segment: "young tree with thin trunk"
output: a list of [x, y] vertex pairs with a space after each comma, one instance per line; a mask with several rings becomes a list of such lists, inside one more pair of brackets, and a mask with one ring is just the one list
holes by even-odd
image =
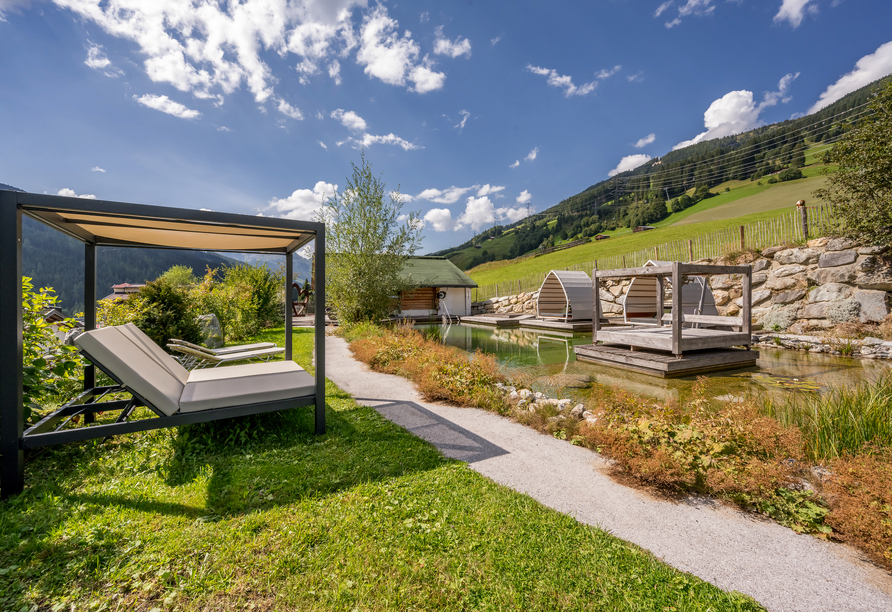
[[387, 317], [395, 307], [394, 300], [399, 292], [408, 288], [400, 273], [408, 257], [421, 247], [421, 223], [418, 213], [401, 214], [403, 202], [398, 190], [388, 193], [382, 180], [374, 175], [363, 149], [360, 167], [351, 162], [353, 171], [342, 191], [337, 192], [324, 203], [321, 216], [327, 227], [326, 295], [328, 302], [340, 322], [349, 323], [367, 320], [377, 321]]

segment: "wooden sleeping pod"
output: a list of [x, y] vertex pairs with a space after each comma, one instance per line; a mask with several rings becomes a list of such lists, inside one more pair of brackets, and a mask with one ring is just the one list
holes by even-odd
[[537, 303], [537, 316], [541, 319], [559, 319], [566, 322], [573, 321], [587, 321], [592, 319], [592, 284], [591, 279], [585, 272], [552, 270], [546, 276], [540, 288]]
[[[624, 322], [639, 324], [656, 324], [657, 312], [662, 301], [658, 292], [659, 282], [656, 276], [640, 276], [632, 279], [623, 304], [624, 310]], [[715, 316], [719, 315], [712, 292], [705, 277], [697, 276], [692, 276], [687, 278], [682, 288], [681, 295], [682, 310], [685, 315], [708, 315]], [[644, 267], [664, 266], [671, 265], [672, 262], [648, 261]], [[671, 278], [664, 281], [671, 283]]]

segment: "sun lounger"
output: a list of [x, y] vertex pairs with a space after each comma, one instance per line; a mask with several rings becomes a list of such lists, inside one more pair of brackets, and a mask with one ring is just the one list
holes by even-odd
[[[133, 324], [98, 329], [81, 334], [74, 341], [88, 359], [115, 381], [116, 385], [88, 390], [26, 431], [22, 446], [29, 448], [159, 428], [287, 409], [315, 403], [315, 382], [313, 377], [292, 361], [237, 365], [217, 370], [188, 371]], [[76, 416], [120, 410], [120, 415], [116, 423], [69, 429], [61, 429]], [[159, 417], [127, 421], [134, 409], [145, 405]], [[96, 403], [106, 395], [123, 391], [131, 394], [131, 399]]]
[[181, 357], [176, 357], [180, 364], [188, 370], [198, 369], [210, 366], [215, 367], [221, 364], [256, 359], [268, 361], [274, 356], [283, 353], [285, 349], [272, 343], [259, 343], [219, 349], [209, 349], [185, 342], [172, 340], [166, 347], [181, 354]]

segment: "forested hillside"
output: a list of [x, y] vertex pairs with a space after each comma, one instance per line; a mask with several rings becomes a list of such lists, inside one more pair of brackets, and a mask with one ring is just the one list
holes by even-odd
[[864, 115], [869, 98], [892, 77], [885, 77], [852, 93], [815, 114], [762, 127], [740, 134], [698, 143], [650, 160], [640, 167], [602, 181], [542, 212], [508, 226], [494, 226], [462, 245], [434, 253], [447, 256], [465, 270], [485, 262], [513, 258], [567, 240], [594, 236], [599, 233], [655, 223], [718, 194], [709, 189], [730, 181], [750, 181], [754, 184], [773, 183], [802, 178], [801, 168], [809, 164], [820, 164], [821, 157], [850, 125]]

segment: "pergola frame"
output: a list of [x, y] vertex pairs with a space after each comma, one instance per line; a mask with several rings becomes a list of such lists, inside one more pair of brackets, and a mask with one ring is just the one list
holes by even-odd
[[[0, 495], [4, 498], [22, 491], [24, 486], [24, 449], [31, 446], [24, 439], [23, 380], [23, 319], [21, 290], [22, 268], [22, 216], [27, 215], [84, 243], [84, 322], [86, 331], [96, 328], [96, 247], [101, 246], [265, 253], [283, 255], [285, 260], [285, 360], [292, 359], [291, 289], [294, 251], [315, 239], [315, 394], [281, 406], [257, 404], [233, 409], [212, 409], [188, 414], [142, 421], [99, 426], [84, 429], [115, 428], [106, 435], [222, 419], [303, 405], [315, 405], [315, 433], [325, 433], [325, 228], [324, 223], [56, 196], [0, 190], [0, 315]], [[89, 365], [84, 368], [84, 391], [95, 388], [95, 366]], [[88, 422], [93, 414], [85, 413]], [[224, 247], [207, 247], [211, 243]]]

